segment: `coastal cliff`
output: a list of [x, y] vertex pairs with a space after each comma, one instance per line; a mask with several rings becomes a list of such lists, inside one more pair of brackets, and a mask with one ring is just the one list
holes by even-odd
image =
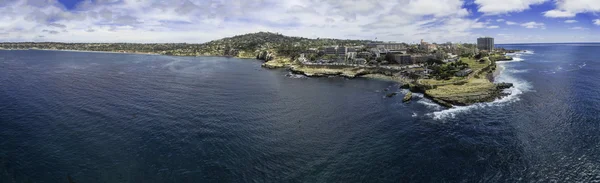
[[[298, 61], [298, 56], [310, 49], [321, 49], [326, 46], [335, 45], [355, 46], [371, 44], [376, 42], [365, 40], [313, 39], [285, 36], [280, 34], [267, 32], [260, 32], [225, 38], [200, 44], [172, 43], [141, 44], [131, 43], [56, 43], [52, 42], [38, 43], [33, 42], [25, 43], [0, 43], [0, 49], [34, 49], [57, 50], [88, 51], [95, 51], [127, 53], [157, 54], [179, 56], [220, 56], [242, 58], [250, 58], [264, 61], [263, 67], [272, 69], [279, 68], [286, 68], [295, 73], [312, 77], [337, 76], [352, 78], [362, 77], [367, 78], [383, 79], [409, 85], [411, 91], [421, 93], [441, 105], [448, 107], [455, 105], [468, 105], [481, 102], [489, 102], [505, 95], [502, 91], [511, 84], [493, 84], [493, 79], [498, 73], [495, 62], [503, 60], [513, 60], [503, 54], [495, 54], [476, 57], [472, 55], [461, 58], [474, 72], [466, 76], [456, 77], [446, 71], [443, 78], [429, 79], [407, 79], [412, 77], [403, 72], [403, 68], [390, 69], [390, 67], [326, 64], [303, 64]], [[418, 72], [423, 72], [423, 68]]]
[[403, 87], [408, 88], [411, 92], [422, 93], [426, 97], [439, 104], [446, 107], [461, 106], [471, 105], [477, 103], [490, 102], [507, 95], [503, 90], [513, 86], [509, 83], [495, 83], [489, 76], [496, 72], [496, 65], [495, 61], [502, 60], [512, 60], [512, 58], [503, 55], [499, 56], [497, 55], [493, 57], [487, 57], [477, 60], [467, 58], [463, 58], [475, 71], [471, 74], [465, 77], [457, 77], [448, 80], [428, 79], [423, 79], [411, 80], [398, 75], [399, 70], [385, 69], [381, 67], [361, 67], [314, 65], [305, 65], [286, 59], [275, 58], [264, 63], [262, 67], [271, 68], [286, 68], [297, 74], [302, 74], [310, 77], [337, 76], [349, 78], [361, 77], [383, 79], [403, 83]]
[[496, 61], [508, 60], [512, 60], [512, 58], [504, 55], [494, 55], [492, 56], [483, 58], [478, 61], [467, 58], [461, 58], [466, 62], [475, 70], [473, 73], [461, 79], [450, 82], [435, 80], [427, 82], [423, 80], [416, 81], [411, 88], [423, 92], [426, 97], [433, 99], [434, 102], [447, 107], [451, 107], [455, 105], [462, 106], [471, 105], [477, 103], [490, 102], [505, 96], [509, 95], [503, 90], [514, 86], [510, 83], [494, 83], [494, 78], [498, 75], [499, 71], [497, 71]]

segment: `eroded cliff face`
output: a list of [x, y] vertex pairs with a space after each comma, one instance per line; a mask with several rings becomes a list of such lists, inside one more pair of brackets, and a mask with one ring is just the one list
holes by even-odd
[[[496, 65], [492, 64], [474, 73], [474, 75], [466, 79], [462, 82], [457, 82], [452, 84], [436, 86], [420, 84], [416, 81], [409, 81], [395, 75], [400, 71], [376, 67], [354, 67], [338, 65], [303, 65], [289, 59], [271, 58], [273, 59], [264, 63], [262, 67], [271, 68], [287, 68], [291, 71], [297, 74], [302, 74], [311, 77], [334, 76], [338, 76], [350, 78], [362, 77], [373, 78], [384, 78], [402, 83], [409, 83], [411, 84], [402, 86], [407, 88], [412, 92], [422, 93], [427, 97], [439, 104], [446, 107], [461, 106], [471, 105], [477, 103], [490, 102], [507, 95], [503, 90], [513, 86], [509, 83], [494, 83], [485, 76], [495, 71]], [[258, 56], [267, 55], [267, 53]]]
[[428, 97], [436, 99], [436, 103], [437, 102], [447, 107], [451, 107], [453, 105], [462, 106], [471, 105], [476, 103], [491, 102], [502, 97], [508, 95], [501, 90], [496, 88], [497, 87], [492, 87], [487, 89], [483, 89], [479, 91], [466, 92], [462, 93], [457, 93], [446, 95], [441, 95], [435, 94], [433, 95], [426, 91], [425, 93]]
[[272, 60], [276, 58], [277, 57], [275, 53], [273, 51], [261, 50], [263, 51], [258, 51], [258, 53], [256, 55], [256, 59], [265, 61], [267, 62]]
[[373, 74], [388, 76], [394, 76], [394, 74], [398, 72], [394, 70], [382, 68], [374, 67], [354, 67], [346, 66], [324, 65], [315, 66], [297, 65], [291, 65], [290, 70], [297, 73], [302, 74], [309, 76], [340, 76], [350, 78], [354, 78], [366, 75], [375, 75]]

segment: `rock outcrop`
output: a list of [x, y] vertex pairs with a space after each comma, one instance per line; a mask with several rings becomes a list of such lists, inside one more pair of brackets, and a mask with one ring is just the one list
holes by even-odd
[[501, 90], [513, 87], [513, 84], [512, 83], [508, 83], [502, 82], [503, 83], [498, 83], [496, 84], [496, 88], [499, 90]]
[[406, 83], [407, 84], [402, 84], [398, 87], [401, 89], [409, 89], [410, 87], [410, 85]]
[[275, 58], [275, 54], [274, 53], [269, 51], [263, 50], [264, 51], [259, 51], [257, 55], [256, 54], [256, 59], [265, 61], [267, 62], [273, 60]]
[[391, 93], [386, 94], [386, 98], [387, 96], [389, 98], [394, 96], [398, 94], [395, 92]]
[[[407, 89], [411, 91], [403, 97], [404, 102], [410, 101], [412, 97], [412, 93], [423, 93], [425, 97], [429, 98], [433, 101], [445, 107], [462, 106], [485, 102], [490, 102], [507, 95], [503, 90], [514, 86], [510, 83], [494, 83], [484, 76], [495, 69], [495, 64], [491, 64], [472, 74], [472, 77], [463, 81], [442, 85], [436, 85], [422, 84], [418, 81], [410, 81], [394, 75], [400, 71], [377, 67], [355, 67], [340, 65], [303, 65], [290, 59], [271, 58], [273, 59], [264, 63], [262, 67], [271, 68], [288, 68], [293, 74], [300, 74], [311, 77], [339, 76], [349, 78], [375, 76], [387, 78], [402, 83], [410, 83], [400, 85], [400, 88]], [[268, 58], [268, 52], [264, 52], [257, 56]], [[398, 93], [388, 93], [384, 97], [393, 97]]]
[[373, 68], [361, 67], [354, 67], [339, 65], [319, 65], [315, 66], [303, 65], [295, 65], [293, 64], [289, 67], [292, 72], [299, 74], [303, 74], [310, 77], [336, 76], [339, 76], [349, 78], [354, 78], [362, 76], [367, 75], [377, 74], [387, 76], [395, 76], [393, 75], [399, 71], [392, 70], [383, 68], [371, 67]]
[[405, 103], [410, 101], [412, 98], [412, 92], [408, 92], [405, 96], [404, 95], [403, 102], [405, 102]]

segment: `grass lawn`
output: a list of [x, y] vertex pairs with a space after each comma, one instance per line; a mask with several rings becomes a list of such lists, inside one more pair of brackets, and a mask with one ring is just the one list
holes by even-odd
[[[458, 77], [454, 76], [447, 80], [427, 79], [422, 79], [420, 80], [421, 84], [432, 85], [445, 85], [454, 83], [465, 80], [465, 77]], [[484, 68], [490, 64], [492, 62], [488, 59], [484, 59], [486, 60], [484, 62], [480, 62], [473, 58], [463, 57], [459, 59], [465, 63], [469, 64], [469, 66], [474, 72], [474, 73], [483, 68]]]
[[420, 82], [421, 84], [432, 85], [442, 85], [449, 84], [457, 82], [464, 80], [464, 77], [458, 77], [454, 76], [449, 79], [450, 80], [446, 80], [428, 79], [421, 79]]
[[[435, 89], [429, 90], [427, 92], [428, 94], [433, 96], [442, 97], [461, 96], [467, 94], [472, 94], [474, 95], [489, 91], [490, 89], [494, 89], [496, 86], [485, 77], [481, 77], [481, 74], [479, 78], [475, 77], [470, 78], [467, 83], [460, 85], [450, 85], [440, 86]], [[474, 72], [473, 74], [479, 70], [484, 68], [492, 62], [488, 59], [484, 62], [479, 62], [474, 59], [470, 58], [461, 58], [461, 60], [469, 65]], [[483, 75], [486, 73], [482, 73]]]
[[440, 86], [435, 89], [427, 90], [427, 94], [437, 97], [449, 97], [457, 95], [463, 95], [466, 93], [479, 94], [479, 93], [488, 91], [491, 89], [495, 88], [495, 85], [488, 80], [483, 78], [471, 78], [466, 84], [460, 85], [450, 85]]
[[476, 71], [480, 69], [484, 68], [490, 64], [492, 62], [488, 59], [485, 59], [485, 62], [480, 62], [473, 58], [461, 57], [460, 60], [465, 63], [469, 64], [469, 67], [474, 71]]

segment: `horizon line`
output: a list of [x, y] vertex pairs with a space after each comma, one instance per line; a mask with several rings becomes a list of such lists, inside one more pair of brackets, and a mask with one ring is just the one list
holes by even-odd
[[[55, 43], [76, 44], [204, 44], [212, 41], [200, 43], [178, 42], [150, 42], [146, 43], [140, 42], [61, 42], [45, 41], [41, 42], [33, 41], [22, 41], [18, 42], [0, 42], [0, 44], [9, 43]], [[499, 45], [520, 44], [593, 44], [595, 43], [600, 44], [600, 42], [533, 42], [531, 43], [495, 43], [495, 45]], [[402, 42], [397, 42], [395, 43], [401, 43], [410, 44], [412, 43]], [[382, 42], [386, 43], [385, 41], [373, 41], [375, 42]], [[359, 40], [362, 41], [372, 41], [374, 40]], [[477, 44], [475, 43], [469, 43], [467, 42], [466, 44]], [[465, 44], [466, 43], [463, 43], [457, 42], [461, 44]], [[445, 44], [443, 43], [435, 43], [438, 44]], [[454, 43], [458, 43], [456, 42], [451, 42]], [[341, 39], [339, 40], [343, 40], [345, 39]], [[415, 43], [413, 44], [417, 44], [419, 43]]]

